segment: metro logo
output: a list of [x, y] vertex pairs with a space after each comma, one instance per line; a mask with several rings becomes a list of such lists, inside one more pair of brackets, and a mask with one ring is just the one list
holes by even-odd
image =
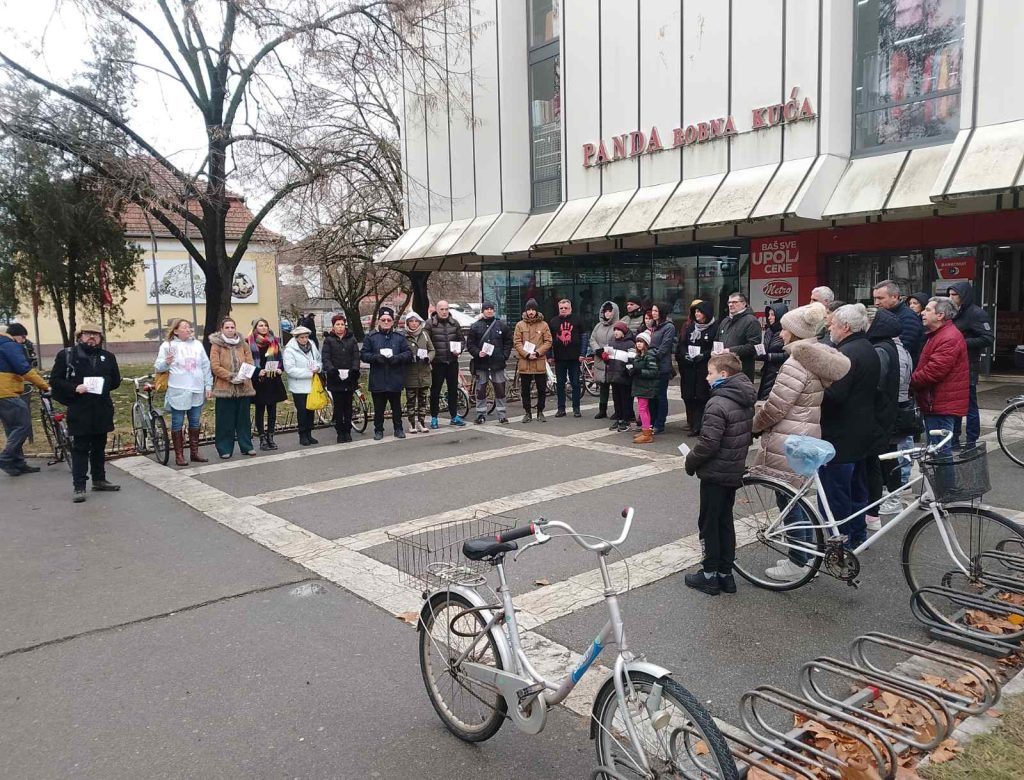
[[779, 298], [784, 298], [791, 295], [793, 291], [793, 286], [790, 282], [780, 279], [766, 281], [762, 286], [762, 292], [764, 296], [770, 299]]

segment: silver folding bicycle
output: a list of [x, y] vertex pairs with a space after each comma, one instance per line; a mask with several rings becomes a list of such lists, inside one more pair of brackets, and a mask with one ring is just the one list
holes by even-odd
[[[632, 524], [633, 508], [626, 508], [622, 533], [614, 541], [578, 533], [567, 523], [540, 518], [533, 523], [510, 529], [493, 520], [441, 524], [413, 534], [396, 538], [400, 572], [427, 586], [418, 622], [420, 668], [431, 703], [447, 729], [466, 742], [481, 742], [493, 736], [507, 719], [529, 735], [543, 730], [550, 708], [564, 702], [606, 646], [615, 644], [617, 651], [611, 675], [599, 689], [592, 706], [590, 737], [595, 740], [599, 765], [591, 777], [615, 780], [622, 778], [738, 778], [737, 769], [724, 738], [709, 713], [664, 669], [634, 654], [628, 645], [618, 599], [606, 562], [607, 555], [626, 540]], [[535, 668], [525, 651], [505, 570], [505, 555], [516, 550], [518, 555], [557, 536], [569, 536], [581, 547], [597, 555], [610, 617], [580, 661], [560, 679], [550, 681]], [[487, 572], [496, 571], [498, 586], [496, 592], [487, 587]], [[529, 537], [534, 539], [520, 550], [515, 541]]]

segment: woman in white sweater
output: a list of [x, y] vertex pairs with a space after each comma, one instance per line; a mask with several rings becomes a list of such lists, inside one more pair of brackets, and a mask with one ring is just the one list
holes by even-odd
[[306, 408], [306, 399], [311, 390], [313, 375], [322, 372], [322, 359], [320, 351], [310, 337], [311, 332], [308, 328], [300, 326], [292, 331], [292, 338], [285, 347], [283, 355], [283, 366], [296, 409], [300, 445], [309, 446], [319, 443], [312, 436], [314, 414]]
[[201, 342], [194, 338], [193, 328], [188, 320], [177, 318], [172, 321], [165, 340], [161, 345], [153, 368], [158, 372], [168, 372], [168, 387], [165, 397], [165, 408], [170, 411], [172, 436], [175, 455], [175, 464], [180, 467], [188, 465], [184, 457], [184, 422], [186, 415], [189, 422], [189, 434], [190, 460], [197, 463], [208, 462], [200, 453], [199, 446], [202, 408], [206, 400], [212, 397], [213, 380], [210, 362]]

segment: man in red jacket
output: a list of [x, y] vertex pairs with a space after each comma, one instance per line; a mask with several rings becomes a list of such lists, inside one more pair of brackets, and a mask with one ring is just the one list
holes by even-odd
[[[924, 416], [927, 429], [953, 432], [955, 420], [967, 413], [970, 388], [970, 378], [967, 347], [963, 336], [953, 322], [957, 309], [949, 297], [932, 297], [921, 314], [927, 335], [926, 341], [916, 368], [911, 376], [911, 385]], [[948, 442], [939, 454], [949, 454], [952, 448]]]

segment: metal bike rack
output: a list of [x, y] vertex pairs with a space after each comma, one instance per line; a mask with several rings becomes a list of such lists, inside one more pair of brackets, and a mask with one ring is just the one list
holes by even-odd
[[[996, 657], [1003, 657], [1019, 652], [1021, 648], [1020, 642], [1024, 637], [1024, 623], [1019, 631], [998, 635], [974, 628], [964, 622], [945, 621], [935, 618], [924, 604], [924, 596], [930, 595], [945, 599], [960, 608], [959, 615], [965, 615], [968, 609], [978, 610], [1006, 618], [1012, 615], [1024, 621], [1024, 608], [1006, 602], [985, 594], [970, 593], [945, 586], [925, 586], [915, 591], [911, 597], [911, 611], [915, 618], [927, 627], [932, 637], [966, 649]], [[1008, 586], [1001, 585], [992, 589], [992, 593], [1009, 590]]]

